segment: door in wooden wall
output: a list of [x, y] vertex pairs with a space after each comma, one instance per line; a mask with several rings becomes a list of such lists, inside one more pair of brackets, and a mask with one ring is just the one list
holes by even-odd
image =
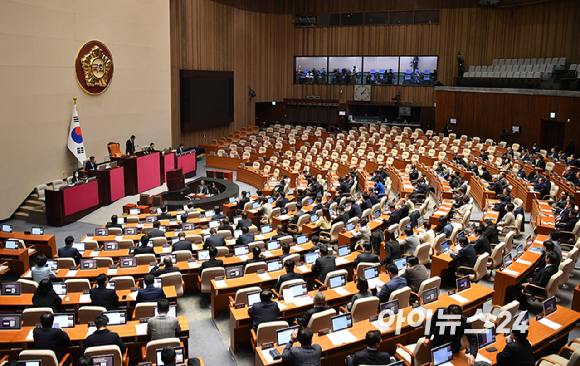
[[565, 132], [565, 123], [557, 121], [549, 120], [542, 120], [542, 132], [543, 138], [542, 147], [548, 151], [553, 147], [557, 145], [561, 150], [564, 146]]

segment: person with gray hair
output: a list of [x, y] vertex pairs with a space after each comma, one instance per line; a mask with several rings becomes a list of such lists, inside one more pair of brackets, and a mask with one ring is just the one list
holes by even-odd
[[486, 189], [490, 191], [494, 191], [496, 194], [496, 196], [502, 194], [503, 190], [503, 186], [500, 180], [498, 175], [493, 175], [492, 178], [492, 184], [489, 185]]
[[326, 297], [323, 292], [317, 291], [313, 297], [314, 303], [314, 307], [308, 310], [302, 318], [297, 320], [298, 324], [302, 327], [307, 327], [310, 320], [313, 315], [320, 312], [331, 309], [331, 307], [326, 304]]

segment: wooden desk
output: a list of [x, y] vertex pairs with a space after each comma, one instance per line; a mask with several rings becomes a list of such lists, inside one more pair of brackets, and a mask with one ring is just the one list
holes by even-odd
[[268, 178], [268, 175], [250, 168], [243, 168], [239, 165], [236, 169], [237, 173], [237, 180], [248, 184], [258, 189], [263, 189], [264, 185]]
[[532, 201], [532, 210], [530, 219], [532, 225], [535, 229], [537, 234], [549, 235], [551, 231], [555, 229], [555, 219], [550, 205], [547, 201], [537, 200]]
[[247, 160], [241, 159], [243, 158], [222, 157], [215, 155], [206, 155], [206, 167], [216, 168], [230, 170], [235, 170], [240, 167], [240, 163], [247, 163]]
[[429, 220], [430, 224], [435, 225], [439, 225], [439, 217], [448, 215], [453, 205], [453, 201], [448, 199], [444, 199], [438, 207], [436, 211], [433, 212], [429, 218]]
[[580, 284], [574, 288], [573, 302], [572, 300], [572, 302], [571, 309], [576, 311], [580, 312]]
[[24, 273], [30, 269], [30, 265], [28, 249], [18, 249], [14, 250], [6, 249], [0, 249], [0, 262], [8, 261], [10, 268], [10, 273], [15, 274], [20, 274]]
[[[353, 245], [356, 240], [354, 236], [351, 232], [346, 231], [339, 234], [338, 242], [338, 246], [347, 245]], [[371, 220], [368, 224], [372, 232], [376, 232], [375, 231], [383, 228], [384, 224], [383, 220], [389, 218], [389, 215], [385, 214], [382, 214], [379, 219], [375, 220]]]
[[27, 246], [34, 245], [36, 250], [38, 254], [43, 254], [47, 256], [47, 258], [53, 258], [57, 253], [56, 244], [54, 235], [37, 235], [25, 234], [21, 232], [11, 232], [13, 233], [0, 232], [0, 239], [10, 239], [23, 240]]

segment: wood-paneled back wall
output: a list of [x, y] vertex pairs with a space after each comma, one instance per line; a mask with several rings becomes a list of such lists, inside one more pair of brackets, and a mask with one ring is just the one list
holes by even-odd
[[[478, 7], [458, 8], [441, 8], [440, 25], [371, 26], [326, 28], [295, 28], [291, 21], [294, 14], [324, 12], [349, 11], [348, 4], [366, 3], [340, 0], [328, 2], [322, 7], [311, 5], [318, 2], [293, 0], [270, 2], [271, 6], [280, 6], [265, 13], [243, 10], [208, 0], [170, 0], [171, 27], [172, 143], [175, 147], [181, 141], [188, 147], [209, 142], [241, 127], [255, 124], [255, 102], [281, 101], [285, 98], [302, 98], [308, 95], [318, 95], [324, 99], [339, 99], [342, 104], [353, 99], [353, 86], [325, 85], [293, 85], [293, 56], [360, 55], [439, 55], [439, 78], [446, 85], [451, 85], [457, 72], [456, 54], [460, 50], [468, 65], [491, 64], [493, 58], [564, 57], [573, 63], [580, 63], [580, 53], [578, 27], [580, 23], [580, 1], [569, 0], [555, 1], [526, 6], [491, 8]], [[230, 126], [203, 129], [195, 132], [181, 133], [179, 125], [179, 69], [216, 70], [234, 71], [235, 95], [235, 121]], [[402, 102], [419, 102], [430, 106], [435, 102], [435, 93], [432, 87], [412, 87], [382, 86], [373, 88], [372, 100], [389, 100], [401, 91]], [[248, 96], [249, 87], [256, 91], [257, 97], [250, 101]]]

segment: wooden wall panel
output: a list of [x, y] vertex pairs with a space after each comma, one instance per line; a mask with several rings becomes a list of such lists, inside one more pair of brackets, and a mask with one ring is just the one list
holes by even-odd
[[542, 119], [550, 120], [550, 112], [556, 113], [555, 121], [565, 122], [565, 143], [570, 139], [575, 139], [577, 144], [580, 134], [580, 97], [567, 97], [494, 93], [485, 93], [450, 91], [436, 91], [437, 104], [436, 113], [436, 131], [442, 131], [445, 124], [452, 118], [458, 118], [458, 125], [450, 125], [449, 128], [459, 135], [478, 136], [484, 140], [490, 138], [499, 141], [503, 128], [510, 130], [513, 125], [522, 126], [522, 132], [514, 135], [510, 138], [510, 142], [525, 143], [529, 148], [536, 141], [540, 147], [543, 141], [541, 123]]
[[[553, 1], [524, 6], [489, 8], [477, 6], [473, 1], [453, 0], [399, 0], [386, 2], [378, 0], [361, 1], [343, 0], [322, 1], [293, 0], [272, 2], [244, 0], [234, 3], [230, 0], [170, 0], [171, 7], [172, 83], [172, 145], [180, 143], [193, 146], [209, 142], [241, 127], [255, 124], [255, 102], [281, 101], [285, 98], [303, 98], [307, 95], [317, 95], [324, 99], [338, 99], [341, 104], [353, 99], [354, 86], [326, 85], [293, 85], [293, 56], [368, 55], [439, 55], [438, 77], [446, 85], [451, 85], [457, 73], [456, 53], [460, 50], [466, 61], [466, 66], [490, 64], [494, 58], [566, 57], [569, 63], [580, 63], [580, 49], [578, 39], [578, 25], [580, 21], [580, 1], [569, 0]], [[220, 70], [234, 71], [235, 95], [234, 123], [229, 126], [212, 128], [189, 133], [181, 133], [179, 126], [179, 69]], [[293, 14], [380, 10], [385, 9], [441, 9], [440, 25], [367, 26], [363, 27], [296, 28], [292, 23]], [[433, 88], [421, 87], [381, 86], [373, 88], [372, 99], [378, 101], [388, 101], [400, 91], [403, 102], [418, 102], [432, 107], [436, 96]], [[253, 100], [248, 99], [248, 88], [255, 90], [258, 96]]]

